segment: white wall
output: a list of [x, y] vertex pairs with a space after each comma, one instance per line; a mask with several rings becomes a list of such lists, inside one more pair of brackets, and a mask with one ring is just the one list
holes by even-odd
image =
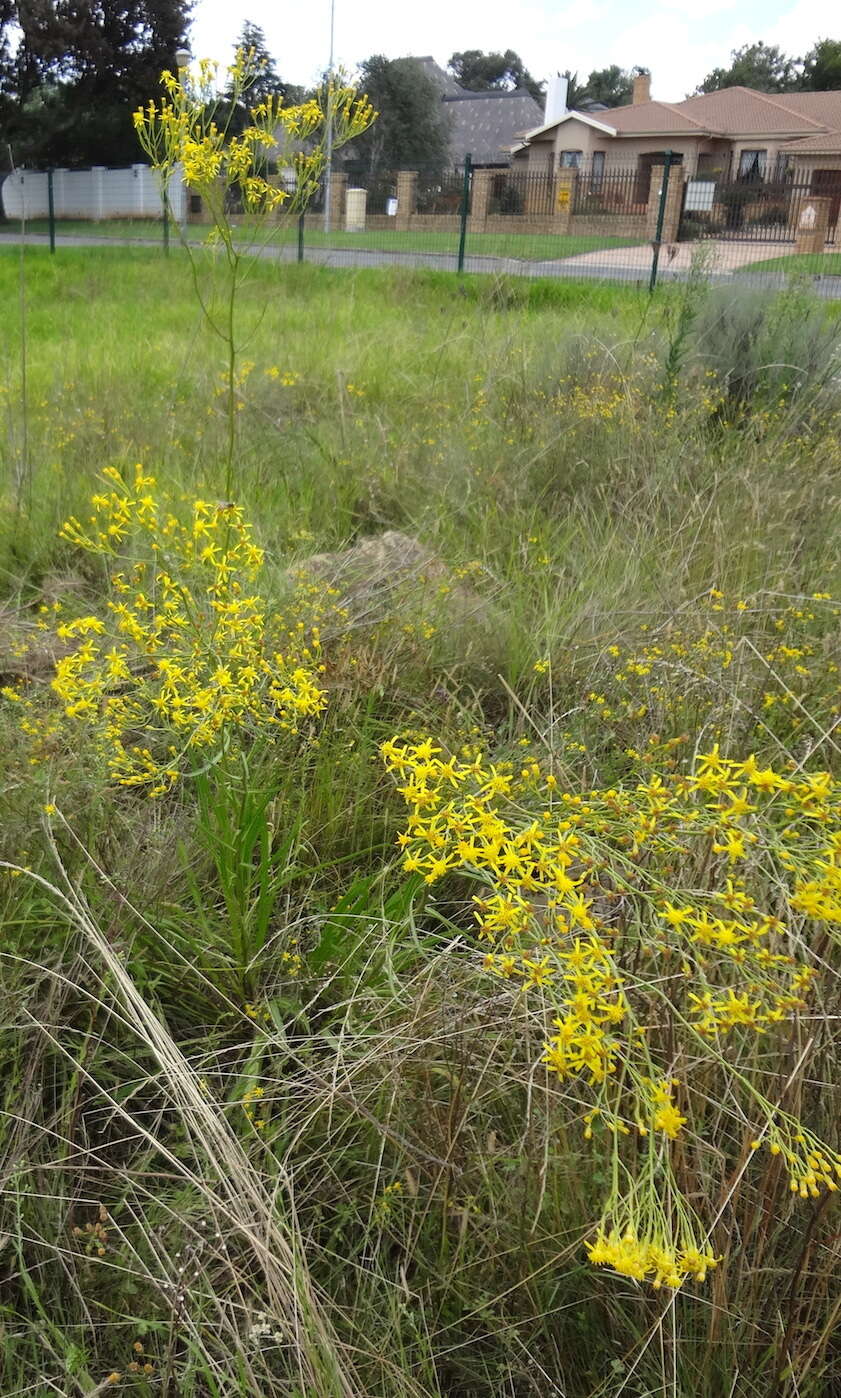
[[[55, 217], [99, 220], [120, 217], [138, 217], [161, 218], [163, 210], [159, 177], [151, 167], [137, 164], [125, 169], [110, 169], [95, 167], [89, 170], [55, 170], [53, 179]], [[46, 173], [22, 170], [7, 176], [2, 185], [2, 204], [5, 217], [12, 219], [46, 218], [48, 212], [48, 178]], [[177, 222], [186, 220], [187, 192], [177, 169], [170, 185], [169, 202], [172, 215]]]

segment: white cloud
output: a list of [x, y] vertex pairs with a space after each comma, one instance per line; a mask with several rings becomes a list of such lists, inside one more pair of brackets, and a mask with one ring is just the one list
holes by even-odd
[[669, 11], [675, 11], [693, 20], [701, 20], [706, 25], [711, 16], [733, 10], [737, 7], [739, 0], [705, 0], [701, 14], [698, 0], [660, 0], [661, 9]]
[[[713, 67], [726, 64], [732, 49], [761, 38], [799, 55], [829, 28], [827, 0], [799, 0], [785, 8], [785, 0], [649, 0], [645, 8], [636, 0], [534, 0], [512, 6], [511, 0], [429, 0], [414, 6], [398, 0], [336, 0], [336, 58], [349, 67], [374, 52], [391, 56], [432, 54], [444, 64], [452, 52], [465, 48], [516, 49], [538, 79], [568, 67], [582, 75], [615, 62], [624, 68], [640, 62], [652, 69], [654, 94], [664, 100], [680, 100]], [[227, 60], [244, 15], [263, 27], [280, 72], [291, 81], [310, 82], [327, 66], [330, 0], [315, 0], [305, 7], [288, 0], [248, 0], [243, 9], [223, 0], [197, 0], [193, 30], [193, 52]]]
[[799, 0], [794, 6], [784, 11], [774, 23], [767, 27], [763, 35], [766, 42], [779, 45], [785, 52], [801, 56], [811, 48], [819, 38], [833, 37], [837, 30], [837, 22], [834, 22], [826, 0]]

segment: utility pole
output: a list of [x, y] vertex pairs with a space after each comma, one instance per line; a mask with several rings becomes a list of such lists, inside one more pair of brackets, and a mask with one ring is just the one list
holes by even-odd
[[333, 79], [334, 55], [335, 0], [330, 0], [330, 29], [327, 102], [327, 126], [325, 144], [324, 218], [323, 225], [325, 234], [330, 232], [332, 183], [333, 123]]

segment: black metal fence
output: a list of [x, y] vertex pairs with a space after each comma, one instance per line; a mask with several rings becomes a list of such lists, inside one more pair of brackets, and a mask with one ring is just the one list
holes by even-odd
[[534, 171], [505, 170], [493, 175], [487, 210], [494, 215], [550, 217], [557, 213], [568, 199], [573, 216], [635, 217], [646, 213], [650, 182], [647, 172], [635, 168], [606, 169], [601, 165], [588, 164], [561, 170], [550, 169]]
[[573, 187], [572, 214], [620, 218], [645, 214], [648, 206], [650, 191], [650, 175], [648, 169], [630, 168], [605, 170], [591, 167], [579, 169]]
[[815, 200], [828, 200], [826, 243], [835, 248], [841, 203], [841, 171], [819, 171], [808, 180], [796, 179], [789, 172], [768, 180], [755, 177], [687, 181], [679, 233], [680, 240], [700, 238], [768, 244], [794, 244], [800, 232], [809, 227], [810, 207], [817, 219], [818, 211]]
[[552, 216], [555, 206], [555, 179], [550, 171], [524, 172], [512, 170], [494, 173], [491, 179], [488, 201], [488, 212], [495, 216], [521, 217], [529, 215]]
[[[463, 171], [457, 170], [446, 172], [440, 175], [419, 177], [416, 190], [415, 211], [418, 216], [460, 216], [464, 199], [465, 183]], [[467, 213], [470, 207], [470, 182], [468, 179], [468, 194]]]
[[[245, 215], [235, 220], [242, 245], [263, 256], [353, 267], [403, 265], [511, 275], [614, 281], [653, 287], [657, 280], [677, 280], [692, 275], [764, 286], [782, 285], [791, 272], [812, 277], [823, 295], [841, 297], [841, 239], [838, 235], [841, 171], [818, 171], [808, 180], [795, 180], [789, 171], [774, 171], [774, 179], [687, 172], [678, 159], [651, 156], [625, 168], [606, 168], [598, 161], [560, 169], [460, 169], [416, 178], [390, 171], [373, 180], [336, 171], [328, 200], [322, 186], [304, 217], [258, 226]], [[0, 238], [51, 241], [57, 250], [70, 243], [159, 242], [166, 252], [180, 237], [199, 245], [206, 234], [189, 199], [185, 200], [186, 222], [176, 228], [171, 219], [83, 221], [49, 215], [46, 195], [40, 212], [0, 226]]]
[[366, 217], [388, 216], [390, 207], [396, 204], [397, 189], [396, 176], [387, 174], [373, 178], [361, 176], [357, 177], [350, 176], [350, 183], [353, 187], [366, 189]]

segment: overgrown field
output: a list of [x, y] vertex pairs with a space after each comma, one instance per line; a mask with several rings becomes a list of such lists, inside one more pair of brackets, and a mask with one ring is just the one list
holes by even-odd
[[2, 724], [0, 1393], [189, 1398], [648, 1398], [827, 1398], [839, 1390], [838, 926], [841, 916], [839, 741], [841, 324], [797, 286], [774, 297], [690, 285], [649, 298], [631, 289], [257, 265], [240, 291], [234, 397], [227, 398], [223, 341], [209, 332], [194, 292], [224, 305], [219, 269], [201, 255], [194, 280], [181, 252], [103, 250], [3, 252], [0, 720]]

